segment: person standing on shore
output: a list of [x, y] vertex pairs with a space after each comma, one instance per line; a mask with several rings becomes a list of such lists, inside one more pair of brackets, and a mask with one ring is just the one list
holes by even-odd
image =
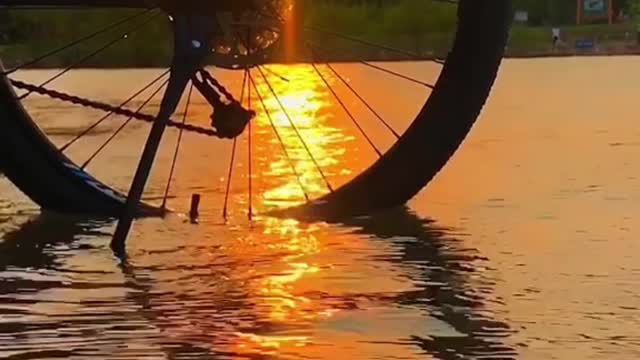
[[556, 50], [558, 44], [560, 40], [560, 28], [554, 27], [551, 29], [552, 35], [552, 40], [553, 50]]

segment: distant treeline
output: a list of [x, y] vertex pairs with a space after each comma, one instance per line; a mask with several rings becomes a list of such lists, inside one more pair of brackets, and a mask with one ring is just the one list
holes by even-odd
[[[456, 6], [444, 1], [413, 0], [307, 0], [305, 4], [305, 23], [309, 25], [405, 49], [426, 56], [444, 55], [449, 48], [456, 22]], [[4, 50], [0, 46], [0, 54], [5, 62], [18, 63], [54, 47], [95, 31], [99, 27], [130, 15], [132, 10], [16, 10], [10, 11], [0, 9], [0, 44], [5, 43]], [[132, 33], [128, 39], [108, 48], [105, 52], [88, 60], [82, 65], [105, 67], [166, 65], [171, 54], [172, 38], [166, 17], [162, 16]], [[339, 60], [365, 57], [375, 59], [392, 58], [397, 55], [361, 45], [318, 32], [304, 31], [305, 37], [312, 45], [317, 46], [318, 56]], [[43, 61], [38, 65], [47, 67], [67, 65], [96, 48], [101, 43], [106, 43], [119, 34], [115, 32], [97, 38], [92, 42]], [[300, 61], [309, 55], [301, 54]]]
[[[456, 6], [449, 1], [443, 0], [298, 0], [305, 1], [305, 23], [310, 27], [327, 29], [333, 32], [346, 34], [373, 42], [407, 50], [425, 57], [445, 56], [451, 44], [456, 23]], [[9, 66], [34, 58], [46, 51], [88, 34], [100, 27], [131, 15], [133, 10], [9, 10], [0, 8], [0, 58]], [[109, 67], [138, 66], [163, 66], [167, 64], [172, 50], [172, 38], [166, 16], [162, 15], [131, 34], [126, 40], [120, 41], [103, 52], [83, 62], [82, 66]], [[549, 26], [566, 25], [575, 23], [576, 0], [514, 0], [515, 8], [528, 11], [531, 25], [542, 25], [538, 28], [518, 27], [512, 34], [510, 46], [511, 51], [520, 54], [543, 52], [549, 48]], [[329, 60], [375, 59], [382, 60], [403, 59], [398, 54], [354, 43], [326, 33], [299, 30], [316, 50], [314, 56]], [[68, 65], [118, 36], [122, 31], [102, 35], [87, 43], [46, 59], [37, 65], [45, 67], [58, 67]], [[610, 37], [606, 32], [615, 30], [614, 37], [625, 36], [629, 29], [591, 28], [598, 38]], [[640, 0], [615, 0], [616, 11], [628, 9]], [[309, 51], [301, 51], [297, 60], [309, 60]], [[129, 24], [118, 29], [125, 29], [133, 25]]]
[[[0, 33], [4, 34], [5, 46], [0, 48], [0, 55], [5, 63], [9, 65], [31, 59], [47, 51], [88, 35], [107, 25], [131, 16], [140, 10], [15, 10], [1, 17], [8, 17], [8, 21], [0, 21]], [[36, 65], [44, 67], [54, 67], [68, 65], [127, 33], [129, 38], [118, 41], [104, 51], [86, 61], [83, 65], [100, 67], [139, 66], [166, 64], [171, 52], [171, 38], [166, 16], [162, 15], [150, 20], [149, 15], [145, 14], [131, 22], [118, 27], [111, 32], [107, 32], [42, 61]], [[145, 24], [135, 31], [130, 30], [143, 23]]]

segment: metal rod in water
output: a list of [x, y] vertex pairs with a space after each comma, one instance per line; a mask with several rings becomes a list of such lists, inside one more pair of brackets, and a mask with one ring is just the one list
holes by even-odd
[[201, 200], [201, 195], [199, 194], [193, 194], [191, 199], [191, 203], [189, 215], [191, 223], [196, 224], [198, 223], [199, 213], [199, 208]]

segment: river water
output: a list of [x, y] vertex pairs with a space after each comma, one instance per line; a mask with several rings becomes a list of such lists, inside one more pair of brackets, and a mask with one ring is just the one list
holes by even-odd
[[[483, 358], [562, 359], [637, 359], [640, 355], [640, 243], [640, 162], [637, 92], [640, 76], [636, 57], [507, 60], [485, 111], [466, 143], [438, 178], [406, 207], [337, 224], [311, 223], [259, 215], [263, 210], [302, 203], [305, 192], [313, 198], [326, 192], [326, 185], [264, 81], [255, 73], [258, 88], [301, 181], [296, 178], [254, 90], [251, 99], [259, 114], [253, 126], [251, 157], [246, 136], [238, 140], [226, 223], [221, 219], [232, 143], [185, 134], [167, 204], [176, 212], [164, 219], [139, 220], [129, 241], [129, 261], [123, 264], [113, 257], [107, 245], [114, 227], [110, 221], [43, 214], [3, 178], [0, 187], [0, 359], [428, 359]], [[267, 75], [330, 182], [337, 187], [371, 164], [377, 157], [310, 66], [272, 66]], [[406, 128], [428, 94], [424, 88], [356, 65], [335, 65], [399, 133]], [[159, 70], [77, 70], [55, 84], [58, 89], [118, 103], [160, 72]], [[148, 127], [133, 121], [88, 167], [89, 171], [119, 189], [126, 189]], [[43, 130], [60, 146], [101, 114], [34, 97], [26, 103]], [[320, 68], [377, 145], [386, 150], [395, 140], [325, 67]], [[167, 135], [145, 198], [152, 203], [163, 197], [178, 132], [172, 129]], [[80, 164], [126, 120], [116, 117], [70, 148], [68, 155]], [[421, 62], [383, 65], [428, 82], [437, 76], [438, 66]], [[191, 103], [188, 121], [206, 126], [210, 109], [197, 95]], [[193, 192], [203, 195], [200, 224], [190, 224], [184, 215]], [[239, 96], [241, 75], [216, 73]], [[45, 79], [52, 71], [26, 71], [18, 76], [29, 80]], [[252, 223], [247, 218], [249, 205], [257, 214]], [[157, 109], [157, 98], [146, 111]]]

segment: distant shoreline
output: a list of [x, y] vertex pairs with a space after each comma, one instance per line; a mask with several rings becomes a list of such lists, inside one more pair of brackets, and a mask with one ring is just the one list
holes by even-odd
[[[503, 59], [540, 59], [569, 58], [573, 57], [578, 58], [640, 56], [640, 49], [632, 51], [624, 52], [550, 52], [524, 53], [507, 53]], [[350, 57], [330, 59], [328, 61], [332, 63], [358, 63], [363, 61], [372, 62], [429, 62], [443, 58], [427, 57], [414, 58], [404, 57], [376, 57], [361, 59]], [[149, 68], [165, 68], [169, 66], [169, 62], [162, 64], [157, 63], [149, 64], [124, 64], [104, 65], [106, 64], [95, 65], [89, 64], [76, 69], [103, 69], [107, 70], [116, 69]], [[25, 68], [28, 70], [38, 70], [57, 69], [64, 68], [64, 65], [46, 65], [42, 66], [32, 66]], [[294, 61], [288, 62], [274, 61], [266, 64], [288, 65], [286, 64], [308, 64], [311, 62], [305, 61]], [[4, 64], [5, 69], [10, 69], [17, 64]], [[216, 66], [213, 64], [207, 64], [207, 66]], [[0, 53], [0, 60], [3, 58]]]
[[[390, 1], [388, 6], [378, 6], [372, 1], [315, 2], [307, 1], [304, 22], [329, 31], [310, 31], [305, 38], [315, 49], [317, 44], [318, 59], [331, 62], [382, 61], [426, 61], [445, 58], [455, 37], [457, 12], [454, 7], [433, 4], [427, 1]], [[565, 24], [533, 26], [515, 23], [509, 32], [505, 58], [526, 59], [564, 57], [626, 56], [640, 55], [640, 31], [637, 24], [628, 21], [611, 24], [587, 24], [581, 25]], [[88, 13], [72, 12], [64, 16], [58, 13], [24, 12], [13, 14], [9, 29], [13, 29], [13, 35], [4, 38], [4, 44], [0, 44], [0, 57], [8, 69], [40, 56], [43, 51], [65, 45], [79, 34], [88, 33], [94, 30], [94, 24], [107, 23], [130, 13], [129, 10], [105, 10]], [[138, 31], [125, 42], [119, 43], [82, 63], [83, 68], [120, 68], [165, 67], [170, 63], [172, 49], [171, 30], [166, 21], [157, 21]], [[95, 44], [83, 43], [44, 59], [35, 68], [64, 68], [93, 51]], [[277, 53], [269, 63], [285, 63], [283, 54]], [[310, 58], [302, 53], [294, 62], [308, 62]], [[553, 44], [552, 37], [558, 31], [558, 44]], [[354, 35], [352, 39], [334, 35], [336, 34]], [[388, 50], [395, 47], [397, 52]]]
[[[578, 57], [640, 56], [640, 45], [614, 46], [604, 42], [599, 44], [592, 50], [580, 50], [566, 46], [555, 49], [511, 49], [507, 47], [505, 59], [532, 59]], [[433, 53], [425, 56], [415, 57], [392, 53], [385, 51], [373, 52], [369, 51], [358, 54], [345, 54], [341, 56], [324, 57], [322, 62], [349, 63], [355, 63], [363, 61], [378, 62], [396, 62], [429, 61], [446, 58], [444, 53]], [[132, 58], [125, 57], [121, 58], [115, 58], [111, 61], [103, 59], [98, 63], [86, 63], [80, 68], [101, 69], [159, 68], [170, 66], [170, 57], [164, 56], [145, 61], [140, 59], [135, 59], [135, 52]], [[30, 66], [29, 69], [57, 69], [69, 66], [63, 58], [56, 61]], [[6, 69], [10, 69], [22, 63], [19, 59], [9, 59], [3, 58], [3, 50], [6, 50], [12, 46], [0, 46], [0, 58], [3, 62]], [[306, 59], [293, 60], [289, 62], [283, 61], [276, 56], [270, 64], [296, 64], [311, 63]]]
[[622, 51], [591, 52], [566, 51], [550, 52], [541, 52], [522, 54], [511, 54], [507, 53], [504, 58], [511, 59], [525, 59], [548, 58], [582, 57], [604, 57], [627, 56], [640, 56], [640, 48], [636, 50]]

